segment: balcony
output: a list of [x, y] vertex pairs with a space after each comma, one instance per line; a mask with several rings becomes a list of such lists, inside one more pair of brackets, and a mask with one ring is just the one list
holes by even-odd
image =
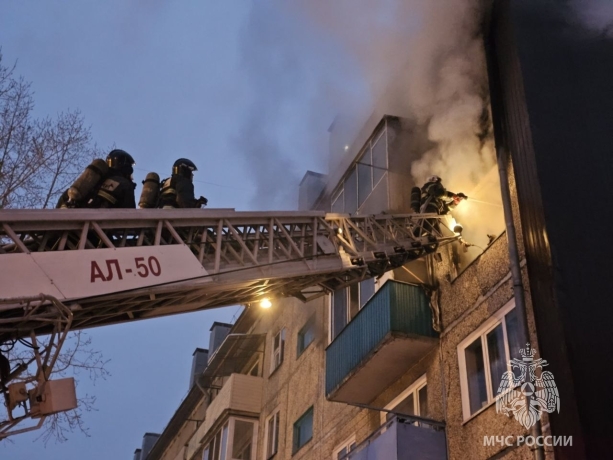
[[208, 432], [215, 423], [224, 413], [229, 412], [241, 413], [241, 415], [258, 417], [261, 410], [262, 404], [263, 384], [264, 378], [240, 374], [232, 374], [225, 383], [222, 388], [207, 409], [204, 424], [204, 433]]
[[432, 329], [432, 315], [427, 297], [420, 287], [388, 280], [365, 305], [355, 317], [340, 333], [326, 350], [326, 395], [329, 400], [348, 403], [368, 404], [435, 347], [438, 342], [438, 333]]
[[441, 423], [430, 421], [422, 421], [418, 422], [408, 421], [401, 418], [393, 418], [381, 427], [342, 459], [345, 460], [447, 460], [445, 432]]

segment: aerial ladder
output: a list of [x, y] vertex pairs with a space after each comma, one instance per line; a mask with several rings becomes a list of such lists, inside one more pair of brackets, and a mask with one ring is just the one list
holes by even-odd
[[[126, 210], [94, 209], [70, 209], [66, 210], [0, 210], [0, 344], [11, 346], [18, 342], [34, 350], [32, 360], [12, 367], [0, 353], [0, 391], [5, 395], [8, 418], [0, 420], [0, 438], [41, 427], [46, 416], [77, 407], [73, 379], [50, 379], [53, 368], [69, 331], [239, 304], [248, 305], [262, 300], [292, 296], [307, 301], [368, 278], [376, 277], [435, 251], [440, 246], [458, 240], [461, 236], [446, 227], [445, 217], [432, 214], [385, 214], [364, 216], [318, 212], [237, 212], [225, 209]], [[18, 423], [30, 418], [39, 419], [36, 425], [17, 430]], [[30, 364], [37, 369], [27, 373]]]

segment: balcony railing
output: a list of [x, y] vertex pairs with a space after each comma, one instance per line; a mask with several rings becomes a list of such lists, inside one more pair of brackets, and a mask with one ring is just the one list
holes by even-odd
[[418, 422], [398, 416], [388, 421], [344, 457], [342, 460], [447, 460], [445, 432], [442, 423], [423, 419]]
[[340, 333], [326, 350], [326, 392], [328, 399], [343, 402], [367, 404], [409, 369], [434, 347], [438, 340], [438, 333], [432, 329], [432, 314], [427, 296], [420, 287], [390, 280], [370, 299], [356, 316]]

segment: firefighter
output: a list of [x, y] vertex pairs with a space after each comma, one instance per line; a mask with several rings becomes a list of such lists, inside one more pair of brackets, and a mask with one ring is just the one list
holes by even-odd
[[164, 209], [179, 208], [199, 208], [203, 205], [207, 204], [208, 200], [202, 196], [196, 200], [194, 193], [193, 176], [193, 172], [198, 170], [196, 166], [190, 159], [180, 158], [173, 165], [172, 176], [162, 181], [159, 207]]
[[132, 179], [134, 160], [130, 154], [123, 150], [119, 149], [114, 149], [107, 155], [106, 162], [109, 168], [108, 176], [100, 186], [94, 198], [89, 201], [87, 207], [92, 208], [136, 208], [135, 197], [135, 191], [136, 185]]
[[132, 180], [134, 160], [126, 151], [119, 149], [114, 149], [107, 155], [106, 160], [97, 159], [92, 162], [70, 188], [62, 194], [57, 204], [56, 208], [135, 208], [135, 201], [134, 192], [136, 185]]
[[468, 198], [464, 193], [454, 193], [446, 190], [442, 184], [442, 179], [437, 176], [430, 176], [427, 181], [421, 189], [421, 204], [420, 213], [435, 213], [441, 215], [447, 214], [463, 200]]
[[[455, 193], [446, 190], [442, 184], [442, 179], [438, 176], [430, 176], [427, 181], [421, 189], [421, 202], [420, 213], [434, 213], [440, 215], [446, 215], [462, 201], [468, 198], [464, 193]], [[439, 219], [428, 219], [427, 222], [430, 227], [440, 232]]]

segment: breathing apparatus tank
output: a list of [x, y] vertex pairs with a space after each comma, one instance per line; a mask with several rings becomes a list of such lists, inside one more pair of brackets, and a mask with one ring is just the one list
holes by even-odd
[[418, 187], [413, 187], [411, 190], [411, 202], [410, 206], [412, 211], [416, 213], [420, 213], [421, 199], [421, 189]]
[[140, 198], [139, 203], [139, 207], [143, 209], [150, 208], [156, 208], [158, 204], [160, 188], [160, 179], [158, 173], [152, 172], [148, 174], [143, 182], [143, 187]]
[[85, 170], [67, 191], [68, 196], [71, 202], [76, 203], [80, 203], [86, 200], [94, 192], [96, 188], [109, 173], [109, 167], [105, 161], [101, 159], [94, 159], [91, 164], [87, 166]]

